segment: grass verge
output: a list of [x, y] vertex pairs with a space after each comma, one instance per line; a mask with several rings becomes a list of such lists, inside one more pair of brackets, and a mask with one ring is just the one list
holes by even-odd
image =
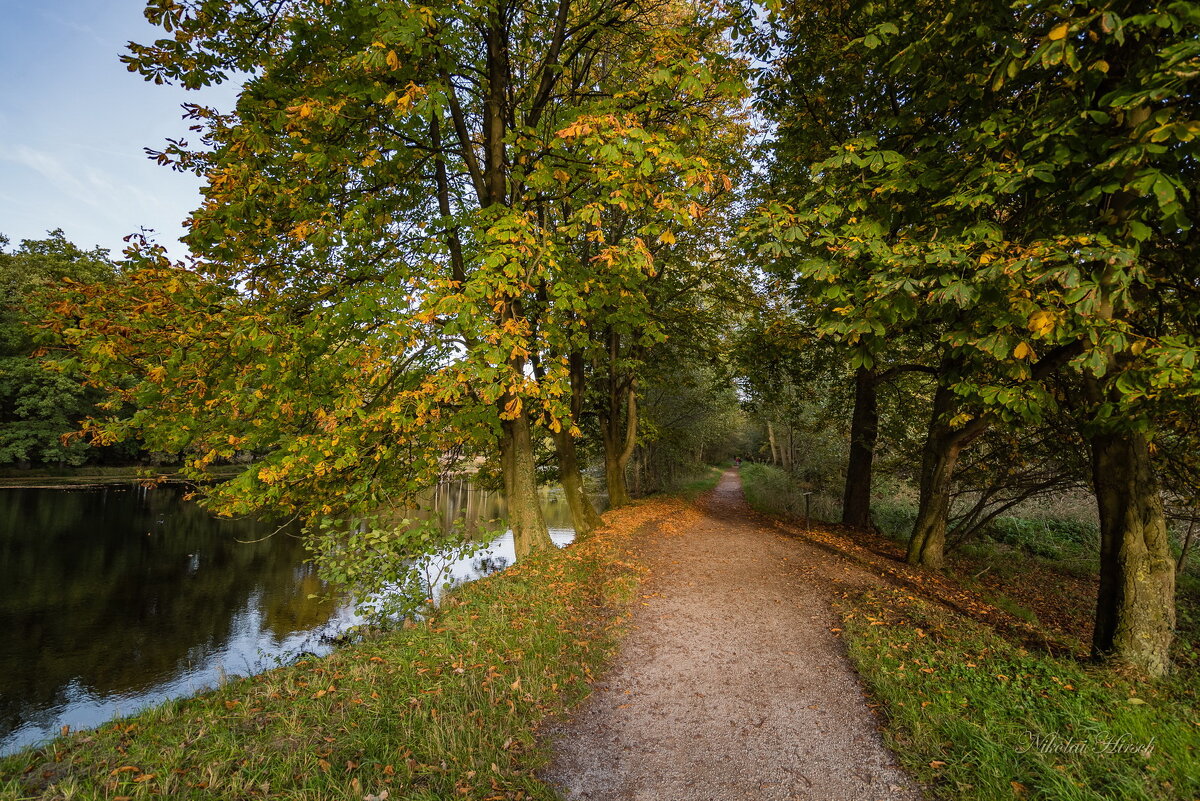
[[841, 602], [842, 627], [852, 660], [885, 715], [888, 742], [906, 769], [928, 785], [936, 798], [981, 801], [1037, 798], [1071, 801], [1195, 799], [1200, 792], [1200, 698], [1194, 677], [1185, 673], [1157, 683], [1140, 682], [1120, 674], [1021, 650], [987, 628], [900, 590], [876, 590]]
[[695, 500], [698, 496], [715, 488], [724, 472], [722, 467], [716, 466], [709, 466], [706, 472], [680, 486], [677, 494], [689, 500]]
[[250, 678], [238, 680], [203, 695], [170, 703], [94, 730], [70, 734], [38, 748], [0, 759], [0, 799], [266, 798], [277, 799], [552, 799], [557, 796], [534, 775], [549, 755], [533, 734], [538, 723], [575, 703], [587, 693], [588, 680], [611, 651], [640, 571], [627, 548], [628, 535], [656, 512], [652, 502], [615, 513], [604, 530], [567, 548], [528, 559], [503, 573], [459, 588], [431, 621]]

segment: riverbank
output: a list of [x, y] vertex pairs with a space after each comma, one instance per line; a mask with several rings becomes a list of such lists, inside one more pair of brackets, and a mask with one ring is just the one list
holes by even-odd
[[610, 652], [622, 627], [641, 569], [628, 546], [633, 532], [677, 513], [684, 502], [663, 497], [607, 514], [605, 529], [565, 549], [544, 554], [457, 590], [431, 621], [252, 677], [232, 681], [212, 692], [167, 704], [95, 730], [67, 734], [41, 747], [0, 759], [0, 797], [13, 799], [90, 798], [408, 798], [554, 799], [554, 793], [534, 775], [549, 757], [533, 733], [540, 722], [561, 712], [588, 692], [588, 681]]

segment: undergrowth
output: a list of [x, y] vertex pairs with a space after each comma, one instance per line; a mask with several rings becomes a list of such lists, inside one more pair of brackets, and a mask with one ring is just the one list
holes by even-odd
[[[840, 500], [830, 493], [818, 487], [809, 490], [786, 471], [778, 467], [759, 463], [744, 463], [740, 470], [746, 502], [756, 511], [785, 518], [800, 519], [805, 517], [806, 509], [811, 520], [831, 522], [841, 519]], [[806, 507], [805, 493], [809, 495]]]
[[534, 775], [548, 755], [533, 733], [539, 721], [559, 713], [587, 693], [587, 680], [610, 652], [640, 570], [626, 550], [626, 535], [656, 508], [645, 503], [618, 514], [608, 528], [565, 549], [529, 558], [515, 567], [457, 590], [432, 620], [333, 653], [232, 682], [212, 692], [167, 704], [94, 730], [72, 733], [41, 747], [0, 759], [0, 797], [11, 799], [117, 798], [326, 799], [552, 799], [557, 796]]

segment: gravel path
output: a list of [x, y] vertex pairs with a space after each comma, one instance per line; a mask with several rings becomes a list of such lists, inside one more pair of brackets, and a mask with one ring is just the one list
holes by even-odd
[[829, 630], [836, 624], [828, 602], [835, 588], [879, 581], [858, 567], [754, 522], [743, 502], [738, 474], [729, 470], [702, 509], [693, 509], [641, 537], [653, 577], [642, 588], [643, 598], [614, 665], [573, 717], [550, 731], [556, 758], [543, 775], [569, 799], [651, 801], [727, 801], [915, 799], [922, 797], [886, 750], [841, 643]]

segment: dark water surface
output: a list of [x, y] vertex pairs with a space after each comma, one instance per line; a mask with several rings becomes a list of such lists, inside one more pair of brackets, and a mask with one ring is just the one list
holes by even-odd
[[[349, 603], [330, 601], [299, 539], [266, 524], [213, 518], [195, 504], [185, 501], [178, 487], [109, 487], [84, 489], [0, 489], [0, 754], [56, 735], [62, 726], [88, 728], [170, 698], [190, 695], [219, 683], [226, 675], [246, 675], [276, 666], [304, 652], [325, 653], [331, 648], [330, 639], [355, 622]], [[441, 486], [434, 495], [436, 513], [447, 520], [459, 515], [476, 522], [503, 516], [502, 500], [458, 483]], [[513, 562], [511, 537], [506, 535], [480, 556], [451, 565], [456, 580], [477, 578]], [[568, 511], [560, 497], [547, 493], [545, 509], [554, 540], [561, 545], [573, 538]]]

